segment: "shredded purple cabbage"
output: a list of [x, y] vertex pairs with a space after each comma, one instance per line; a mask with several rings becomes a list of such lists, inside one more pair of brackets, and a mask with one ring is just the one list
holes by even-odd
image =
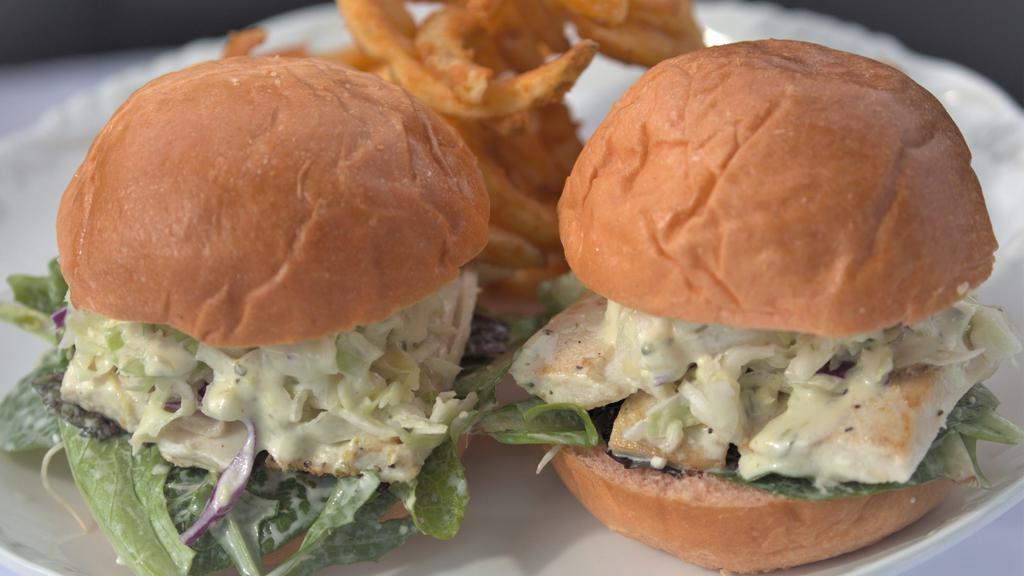
[[51, 315], [51, 320], [53, 321], [55, 328], [60, 329], [65, 328], [65, 320], [68, 312], [67, 307], [62, 307]]
[[[181, 398], [173, 398], [165, 402], [164, 409], [169, 412], [177, 412], [181, 407]], [[199, 383], [197, 404], [201, 406], [207, 389], [210, 383], [204, 379], [197, 382]]]
[[197, 521], [180, 536], [182, 542], [189, 547], [193, 544], [212, 526], [229, 513], [244, 491], [252, 472], [256, 457], [257, 434], [254, 426], [251, 421], [244, 421], [247, 431], [247, 438], [242, 448], [223, 472], [217, 481], [211, 495]]
[[853, 361], [841, 361], [833, 369], [831, 361], [817, 371], [820, 374], [825, 374], [840, 378], [845, 378], [848, 371], [856, 365]]

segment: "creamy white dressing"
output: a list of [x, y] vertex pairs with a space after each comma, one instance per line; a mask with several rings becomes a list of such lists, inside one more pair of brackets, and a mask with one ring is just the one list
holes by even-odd
[[[972, 385], [990, 376], [1001, 360], [1021, 352], [1021, 345], [1001, 311], [966, 298], [940, 313], [911, 326], [896, 328], [864, 341], [854, 367], [842, 379], [818, 374], [802, 385], [793, 385], [787, 397], [785, 411], [755, 432], [747, 445], [741, 447], [740, 474], [746, 478], [755, 478], [772, 472], [787, 476], [813, 478], [820, 484], [854, 481], [870, 483], [908, 481], [953, 407]], [[886, 386], [895, 370], [905, 372], [898, 386]], [[920, 373], [926, 369], [931, 373], [922, 378]], [[918, 372], [917, 376], [905, 374], [907, 370]]]
[[76, 347], [61, 388], [64, 398], [116, 421], [132, 435], [135, 447], [155, 442], [165, 457], [178, 464], [222, 471], [245, 440], [243, 421], [252, 421], [257, 433], [257, 451], [266, 450], [279, 465], [342, 476], [373, 469], [385, 481], [405, 482], [414, 478], [428, 454], [448, 436], [449, 428], [469, 419], [476, 404], [475, 396], [460, 400], [451, 389], [468, 336], [477, 291], [476, 274], [467, 271], [432, 295], [378, 323], [312, 341], [247, 349], [221, 349], [199, 343], [167, 327], [114, 320], [81, 310], [69, 311], [64, 345]]
[[871, 400], [881, 394], [888, 375], [892, 370], [892, 348], [873, 340], [869, 345], [861, 349], [857, 364], [849, 370], [845, 378], [814, 374], [801, 383], [792, 381], [783, 411], [754, 433], [745, 445], [741, 445], [740, 474], [747, 479], [773, 472], [786, 476], [813, 477], [822, 482], [829, 482], [868, 479], [847, 468], [858, 463], [841, 461], [834, 452], [817, 449], [858, 409], [872, 409]]
[[[823, 484], [853, 480], [865, 482], [905, 482], [924, 455], [953, 405], [972, 385], [990, 375], [999, 361], [1020, 351], [1020, 345], [1001, 311], [968, 298], [921, 322], [842, 339], [833, 339], [797, 333], [748, 330], [656, 317], [608, 301], [600, 323], [592, 311], [605, 300], [588, 295], [526, 344], [512, 372], [516, 380], [547, 401], [580, 402], [588, 408], [616, 402], [641, 391], [655, 400], [645, 403], [644, 414], [612, 437], [651, 458], [665, 458], [674, 465], [687, 468], [689, 462], [673, 460], [675, 454], [704, 463], [717, 452], [710, 448], [736, 444], [741, 452], [739, 473], [749, 479], [768, 473], [811, 478]], [[943, 372], [915, 387], [887, 386], [894, 371], [926, 368]], [[571, 347], [601, 361], [573, 371], [562, 358], [561, 347]], [[904, 424], [903, 436], [888, 429], [881, 413]], [[565, 376], [567, 372], [583, 378], [589, 389]], [[695, 451], [692, 444], [699, 440], [709, 448]], [[571, 339], [559, 336], [571, 325]]]

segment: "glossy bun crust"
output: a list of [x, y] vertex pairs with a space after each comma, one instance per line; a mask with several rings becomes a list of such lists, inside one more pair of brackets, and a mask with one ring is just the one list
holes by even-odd
[[997, 246], [965, 140], [937, 99], [898, 70], [879, 62], [813, 44], [788, 41], [759, 41], [731, 44], [697, 51], [663, 62], [649, 71], [622, 97], [581, 153], [559, 204], [561, 235], [569, 264], [584, 284], [610, 299], [651, 314], [705, 323], [843, 336], [919, 320], [949, 306], [989, 276]]
[[309, 339], [378, 321], [432, 293], [449, 281], [486, 244], [489, 201], [474, 156], [444, 120], [399, 88], [371, 75], [313, 59], [239, 57], [204, 63], [153, 80], [129, 97], [98, 136], [62, 198], [57, 223], [61, 263], [75, 306], [118, 319], [170, 325], [210, 345], [235, 347], [264, 345]]
[[867, 546], [912, 523], [939, 504], [955, 484], [943, 479], [921, 485], [866, 496], [819, 501], [808, 501], [785, 498], [709, 476], [685, 476], [677, 478], [651, 469], [627, 469], [607, 456], [601, 448], [586, 449], [562, 447], [553, 463], [564, 484], [598, 520], [617, 532], [701, 566], [739, 573], [763, 572], [795, 566], [829, 558]]

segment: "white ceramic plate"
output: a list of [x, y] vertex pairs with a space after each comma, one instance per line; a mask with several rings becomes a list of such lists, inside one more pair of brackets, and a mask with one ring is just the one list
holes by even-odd
[[[532, 574], [712, 574], [613, 534], [597, 523], [568, 495], [550, 469], [538, 476], [532, 473], [540, 454], [537, 450], [502, 448], [480, 441], [466, 456], [474, 499], [460, 535], [445, 545], [420, 537], [387, 557], [383, 563], [344, 568], [343, 574], [486, 574], [506, 576]], [[985, 300], [1005, 304], [1015, 325], [1024, 327], [1024, 213], [1024, 114], [1005, 94], [987, 80], [959, 66], [911, 53], [892, 39], [840, 21], [805, 12], [785, 11], [771, 5], [724, 2], [699, 6], [699, 18], [708, 28], [708, 42], [774, 37], [812, 40], [880, 59], [900, 67], [941, 99], [968, 138], [1001, 245], [995, 274], [980, 292]], [[150, 78], [217, 55], [221, 42], [205, 39], [168, 53], [145, 66], [120, 75], [52, 110], [35, 127], [0, 144], [0, 277], [16, 271], [41, 273], [45, 262], [56, 253], [53, 223], [60, 194], [99, 128], [129, 93]], [[99, 532], [78, 535], [69, 517], [41, 490], [37, 455], [0, 456], [0, 562], [24, 573], [102, 575], [126, 574]], [[787, 576], [898, 573], [966, 537], [1024, 498], [1024, 446], [1009, 449], [986, 444], [982, 459], [994, 486], [991, 490], [960, 490], [920, 522], [881, 543], [850, 555], [789, 572]], [[588, 136], [618, 95], [640, 74], [641, 70], [599, 58], [569, 97]], [[347, 36], [333, 6], [319, 6], [267, 20], [272, 46], [301, 42], [324, 49], [345, 43]], [[30, 369], [45, 345], [6, 326], [0, 329], [0, 393]], [[1024, 411], [1024, 369], [1007, 365], [990, 383], [1003, 400], [1003, 412], [1019, 422]], [[52, 475], [58, 490], [84, 512], [65, 464], [57, 462]]]

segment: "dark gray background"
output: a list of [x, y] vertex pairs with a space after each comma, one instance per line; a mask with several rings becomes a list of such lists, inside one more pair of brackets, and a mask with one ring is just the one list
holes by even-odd
[[[303, 0], [0, 0], [0, 65], [74, 54], [119, 50], [136, 47], [173, 46], [197, 37], [219, 35], [277, 13], [318, 2]], [[872, 29], [889, 32], [917, 51], [957, 61], [977, 70], [999, 83], [1018, 101], [1024, 102], [1024, 0], [777, 0], [780, 5], [805, 8], [861, 23]]]

